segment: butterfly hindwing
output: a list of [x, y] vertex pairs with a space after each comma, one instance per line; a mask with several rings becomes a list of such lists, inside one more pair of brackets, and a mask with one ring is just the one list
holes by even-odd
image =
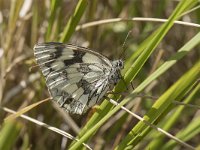
[[39, 44], [34, 47], [34, 53], [36, 60], [39, 65], [46, 80], [46, 83], [50, 93], [53, 98], [62, 108], [71, 113], [77, 114], [81, 114], [87, 111], [91, 107], [97, 103], [105, 94], [109, 88], [109, 82], [108, 77], [110, 74], [112, 67], [112, 63], [105, 57], [95, 52], [82, 47], [77, 46], [68, 44], [56, 43], [42, 43], [44, 44]]

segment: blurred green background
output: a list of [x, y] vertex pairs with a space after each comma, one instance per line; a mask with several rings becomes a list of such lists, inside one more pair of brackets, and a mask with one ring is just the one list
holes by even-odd
[[[200, 26], [200, 3], [194, 0], [189, 1], [165, 0], [160, 1], [156, 0], [145, 1], [135, 0], [98, 0], [89, 1], [85, 0], [62, 0], [58, 1], [54, 0], [48, 0], [44, 1], [36, 0], [0, 0], [0, 101], [1, 105], [0, 114], [0, 149], [67, 149], [70, 147], [73, 149], [84, 149], [83, 145], [72, 146], [71, 142], [73, 141], [38, 124], [19, 118], [10, 122], [4, 122], [4, 119], [10, 114], [2, 109], [6, 107], [16, 111], [44, 99], [49, 97], [45, 81], [37, 67], [30, 70], [30, 67], [36, 65], [33, 54], [33, 48], [36, 43], [43, 42], [56, 41], [84, 46], [99, 52], [112, 60], [123, 57], [126, 63], [126, 67], [122, 73], [129, 89], [126, 93], [127, 96], [134, 91], [129, 83], [131, 82], [136, 90], [149, 76], [151, 81], [135, 93], [145, 95], [138, 97], [132, 97], [130, 102], [125, 105], [129, 110], [139, 115], [143, 116], [149, 112], [151, 118], [151, 111], [156, 100], [181, 78], [188, 85], [182, 85], [178, 81], [176, 90], [169, 95], [174, 95], [173, 99], [168, 97], [169, 107], [152, 122], [162, 128], [175, 135], [180, 131], [184, 134], [177, 137], [195, 147], [200, 147], [199, 143], [200, 139], [199, 96], [199, 83], [200, 67], [198, 62], [200, 57], [200, 37], [198, 33]], [[93, 117], [87, 114], [80, 117], [68, 115], [51, 102], [45, 102], [30, 110], [25, 114], [31, 117], [67, 132], [75, 137], [80, 133], [79, 137], [93, 149], [133, 149], [133, 147], [137, 149], [189, 149], [178, 143], [174, 142], [165, 136], [161, 136], [154, 130], [147, 132], [136, 135], [141, 135], [142, 139], [133, 141], [135, 137], [130, 132], [137, 125], [138, 120], [123, 110], [119, 110], [97, 127], [95, 125], [101, 120], [113, 109], [113, 105], [109, 104], [107, 110], [101, 109], [106, 107], [106, 102]], [[189, 26], [185, 24], [176, 23], [170, 25], [166, 23], [162, 30], [158, 30], [165, 23], [154, 20], [153, 18], [167, 19], [171, 16], [172, 24], [174, 15], [174, 20], [179, 19], [180, 21], [194, 23]], [[166, 66], [162, 66], [165, 70], [154, 79], [151, 75], [162, 65], [169, 62], [169, 60], [174, 60], [173, 64], [168, 70]], [[135, 72], [130, 69], [137, 65], [138, 60], [144, 51], [149, 51], [149, 55], [144, 56], [144, 63], [140, 63], [138, 68]], [[193, 104], [193, 107], [181, 106], [174, 104], [175, 100], [187, 103]], [[174, 115], [173, 123], [168, 127], [164, 127]], [[192, 77], [185, 73], [191, 70], [194, 72]], [[96, 23], [96, 25], [85, 26], [90, 22]], [[95, 126], [95, 133], [90, 130], [92, 126]], [[82, 138], [85, 133], [88, 133], [86, 139]], [[121, 20], [112, 20], [115, 18], [121, 18]], [[177, 52], [182, 48], [182, 53]], [[107, 19], [108, 23], [102, 23]], [[152, 96], [153, 98], [144, 97], [146, 96]], [[134, 72], [132, 76], [128, 73]], [[126, 36], [130, 31], [130, 36]], [[84, 130], [81, 129], [85, 126]]]

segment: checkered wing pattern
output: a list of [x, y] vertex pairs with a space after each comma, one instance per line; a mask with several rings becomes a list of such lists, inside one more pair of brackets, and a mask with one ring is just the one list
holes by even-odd
[[111, 61], [102, 55], [86, 48], [69, 44], [57, 43], [52, 42], [50, 43], [44, 43], [35, 45], [34, 50], [34, 54], [37, 62], [46, 80], [46, 84], [53, 99], [55, 101], [66, 111], [72, 114], [78, 114], [80, 115], [84, 113], [91, 107], [100, 101], [109, 89], [113, 88], [113, 86], [120, 78], [118, 69], [119, 70], [123, 67], [119, 66], [119, 61]]

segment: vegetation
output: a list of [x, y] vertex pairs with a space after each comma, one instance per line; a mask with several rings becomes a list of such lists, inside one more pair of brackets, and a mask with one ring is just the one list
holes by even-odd
[[[200, 73], [200, 34], [199, 30], [200, 26], [200, 3], [196, 0], [166, 1], [130, 1], [118, 0], [114, 1], [80, 0], [73, 1], [55, 0], [48, 1], [32, 0], [14, 0], [10, 1], [0, 0], [0, 107], [0, 149], [86, 149], [161, 149], [165, 150], [178, 149], [191, 149], [200, 148], [199, 142], [200, 136], [200, 118], [199, 114], [200, 102], [200, 85], [199, 81]], [[70, 116], [48, 99], [49, 94], [43, 78], [33, 56], [33, 48], [36, 43], [55, 41], [75, 44], [88, 47], [106, 56], [111, 60], [123, 58], [125, 62], [125, 67], [122, 73], [123, 78], [114, 89], [115, 95], [108, 95], [109, 99], [105, 99], [94, 112], [90, 112], [82, 116]]]

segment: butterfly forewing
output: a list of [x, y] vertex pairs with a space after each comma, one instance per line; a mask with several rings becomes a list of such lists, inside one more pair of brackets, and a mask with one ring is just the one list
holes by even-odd
[[44, 76], [45, 77], [47, 86], [51, 95], [56, 102], [64, 109], [68, 112], [75, 114], [81, 114], [87, 111], [91, 107], [101, 100], [104, 95], [110, 88], [111, 83], [109, 80], [113, 73], [117, 81], [119, 77], [115, 69], [113, 71], [113, 66], [112, 62], [102, 55], [98, 53], [85, 48], [69, 44], [55, 43], [42, 43], [44, 44], [39, 44], [34, 47], [34, 53], [36, 60], [39, 65]]

